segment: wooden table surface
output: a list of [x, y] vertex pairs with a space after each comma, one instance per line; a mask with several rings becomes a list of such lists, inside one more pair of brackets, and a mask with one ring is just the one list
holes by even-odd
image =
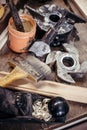
[[[58, 127], [59, 127], [62, 125], [58, 123], [53, 125], [52, 123], [52, 125], [42, 124], [25, 123], [22, 122], [22, 124], [18, 124], [17, 122], [17, 124], [13, 123], [12, 125], [9, 123], [5, 123], [5, 126], [3, 122], [1, 122], [0, 125], [0, 130], [11, 129], [12, 130], [27, 130], [31, 129], [29, 130], [39, 129], [37, 130], [44, 129], [52, 129]], [[80, 38], [80, 41], [76, 42], [75, 45], [78, 49], [80, 57], [80, 63], [81, 63], [86, 60], [87, 60], [87, 24], [77, 24], [75, 25], [78, 31], [78, 34]], [[78, 118], [78, 116], [80, 120], [81, 115], [87, 114], [87, 106], [86, 104], [82, 104], [75, 102], [69, 102], [70, 106], [70, 110], [66, 120], [66, 124], [68, 121], [73, 121], [71, 120]], [[9, 65], [7, 63], [8, 61], [13, 59], [13, 58], [18, 56], [21, 54], [17, 54], [13, 52], [9, 49], [8, 45], [7, 44], [1, 49], [0, 54], [0, 71], [2, 70], [7, 71], [11, 70], [10, 69]], [[67, 9], [69, 9], [72, 7], [68, 6], [71, 4], [73, 4], [68, 0], [70, 4], [67, 6], [67, 4], [66, 6], [63, 0], [53, 0], [48, 2], [49, 4], [53, 3], [58, 5], [59, 7], [63, 7]], [[87, 76], [86, 79], [84, 82], [77, 82], [76, 86], [77, 85], [84, 87], [87, 87]], [[36, 7], [36, 3], [38, 2], [34, 1], [36, 2], [31, 1], [30, 4], [32, 7]], [[74, 10], [76, 14], [82, 16], [80, 13], [80, 11], [79, 13], [75, 7], [74, 6]], [[85, 124], [86, 128], [87, 128], [86, 122]], [[40, 6], [40, 4], [37, 5]], [[65, 125], [65, 124], [61, 124], [64, 125]], [[71, 129], [73, 130], [73, 128]], [[85, 128], [83, 129], [85, 130]]]

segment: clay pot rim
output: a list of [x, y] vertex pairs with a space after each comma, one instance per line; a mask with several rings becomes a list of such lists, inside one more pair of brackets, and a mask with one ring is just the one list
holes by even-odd
[[[20, 17], [22, 20], [23, 18], [26, 19], [28, 19], [31, 23], [33, 25], [32, 30], [28, 32], [22, 32], [15, 29], [11, 25], [10, 23], [13, 22], [13, 18], [12, 17], [9, 19], [8, 28], [10, 28], [11, 30], [13, 30], [14, 33], [16, 33], [17, 32], [20, 35], [20, 32], [21, 34], [26, 35], [26, 34], [31, 34], [32, 32], [36, 30], [36, 22], [34, 19], [31, 15], [28, 15], [28, 14], [21, 14]], [[24, 18], [25, 16], [26, 18]], [[29, 17], [27, 18], [27, 17]], [[29, 19], [28, 18], [29, 18]], [[30, 20], [29, 19], [30, 19]]]

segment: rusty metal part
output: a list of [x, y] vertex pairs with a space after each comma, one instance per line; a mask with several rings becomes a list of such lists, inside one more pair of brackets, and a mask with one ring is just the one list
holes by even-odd
[[67, 82], [71, 83], [75, 83], [74, 79], [73, 79], [69, 73], [74, 72], [78, 72], [80, 70], [79, 55], [77, 49], [71, 44], [64, 44], [64, 48], [65, 47], [67, 52], [55, 51], [51, 52], [47, 57], [46, 62], [46, 64], [50, 64], [51, 62], [56, 61], [57, 69], [57, 76], [61, 79]]

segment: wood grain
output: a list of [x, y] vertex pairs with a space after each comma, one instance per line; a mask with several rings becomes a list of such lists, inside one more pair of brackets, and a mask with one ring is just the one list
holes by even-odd
[[25, 80], [24, 83], [22, 79], [22, 81], [20, 80], [19, 84], [17, 81], [10, 87], [8, 88], [19, 90], [26, 91], [39, 94], [42, 95], [54, 97], [59, 96], [63, 97], [68, 100], [77, 102], [82, 103], [87, 103], [87, 88], [85, 88], [77, 86], [64, 84], [51, 81], [46, 81], [48, 80], [44, 81], [40, 81], [36, 84], [33, 84], [28, 81], [27, 84]]
[[83, 16], [84, 14], [84, 16], [87, 20], [87, 0], [73, 0], [76, 5], [78, 9], [82, 14]]

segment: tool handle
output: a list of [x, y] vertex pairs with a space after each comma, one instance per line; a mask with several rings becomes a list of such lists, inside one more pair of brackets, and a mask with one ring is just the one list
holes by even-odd
[[42, 39], [44, 42], [50, 45], [58, 34], [58, 30], [60, 27], [60, 26], [63, 22], [65, 20], [66, 12], [64, 12], [62, 16], [58, 21], [53, 28], [51, 26], [50, 28], [47, 33], [46, 33]]
[[50, 45], [56, 36], [57, 35], [57, 31], [52, 28], [51, 30], [51, 27], [47, 33], [46, 33], [42, 39], [42, 41], [43, 41], [48, 44]]
[[13, 20], [17, 30], [23, 32], [25, 32], [24, 29], [23, 25], [18, 13], [16, 8], [12, 0], [7, 0], [7, 1], [9, 4], [10, 9], [12, 14]]

